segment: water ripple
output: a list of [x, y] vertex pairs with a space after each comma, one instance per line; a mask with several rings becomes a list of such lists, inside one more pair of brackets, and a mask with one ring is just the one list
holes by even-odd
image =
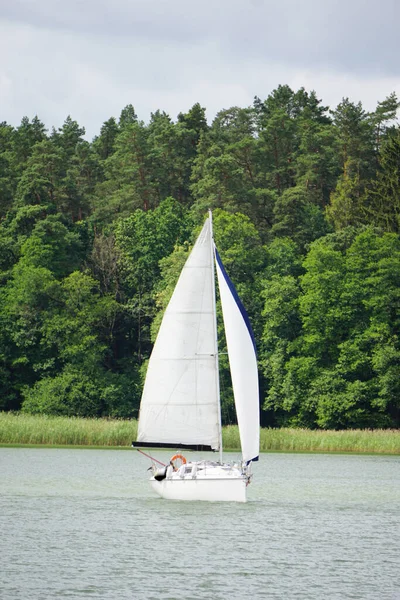
[[57, 598], [139, 600], [231, 600], [252, 598], [320, 600], [326, 599], [400, 600], [398, 571], [400, 540], [398, 517], [400, 513], [400, 459], [383, 457], [265, 454], [257, 465], [247, 504], [168, 502], [155, 497], [146, 481], [146, 462], [134, 452], [54, 449], [0, 449], [0, 522], [2, 557], [0, 600], [44, 600]]

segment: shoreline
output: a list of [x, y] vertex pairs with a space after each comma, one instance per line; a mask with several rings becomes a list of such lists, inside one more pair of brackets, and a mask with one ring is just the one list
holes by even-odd
[[[137, 420], [95, 419], [73, 417], [62, 417], [0, 412], [0, 447], [28, 447], [106, 449], [131, 449], [131, 441], [136, 439], [137, 429]], [[400, 430], [389, 429], [385, 430], [315, 430], [284, 428], [279, 429], [264, 428], [260, 429], [260, 452], [309, 453], [339, 453], [343, 454], [400, 455]], [[223, 426], [223, 447], [225, 452], [240, 452], [239, 432], [236, 425]]]
[[[56, 449], [79, 450], [108, 450], [115, 451], [120, 450], [127, 451], [138, 450], [131, 446], [91, 445], [53, 444], [6, 443], [0, 443], [0, 449]], [[286, 454], [290, 455], [305, 454], [326, 454], [351, 456], [352, 455], [396, 457], [400, 455], [400, 451], [396, 452], [349, 450], [320, 450], [316, 449], [312, 450], [289, 450], [281, 449], [279, 450], [271, 449], [260, 450], [260, 455], [275, 454]], [[235, 454], [240, 453], [240, 448], [234, 448], [224, 447], [223, 454]], [[158, 448], [145, 448], [152, 453], [162, 452], [166, 452], [168, 449]], [[187, 452], [193, 452], [191, 449]]]

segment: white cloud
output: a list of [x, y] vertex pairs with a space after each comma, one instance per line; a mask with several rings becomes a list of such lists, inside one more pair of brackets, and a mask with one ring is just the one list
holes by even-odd
[[323, 103], [334, 109], [343, 97], [347, 97], [355, 103], [361, 101], [365, 111], [375, 111], [377, 103], [383, 100], [394, 91], [400, 99], [400, 79], [396, 77], [356, 76], [349, 74], [337, 73], [325, 74], [317, 72], [305, 72], [297, 72], [288, 83], [295, 89], [302, 86], [308, 90], [315, 89], [319, 98], [322, 96]]
[[317, 6], [313, 0], [282, 0], [279, 4], [270, 0], [205, 0], [201, 3], [179, 0], [116, 0], [111, 4], [106, 0], [39, 0], [34, 3], [27, 0], [15, 0], [0, 8], [0, 84], [1, 118], [16, 126], [24, 115], [31, 117], [37, 114], [47, 127], [60, 127], [68, 114], [86, 128], [88, 140], [99, 132], [102, 123], [111, 116], [119, 117], [121, 109], [128, 103], [133, 104], [140, 118], [147, 120], [156, 109], [165, 110], [174, 118], [197, 102], [206, 107], [209, 120], [220, 110], [234, 105], [248, 106], [256, 95], [264, 99], [279, 84], [315, 90], [324, 103], [334, 108], [344, 95], [355, 101], [361, 100], [366, 110], [371, 110], [392, 91], [400, 92], [400, 67], [398, 63], [398, 37], [396, 32], [400, 7], [396, 0], [381, 0], [378, 6], [373, 0], [327, 0]]

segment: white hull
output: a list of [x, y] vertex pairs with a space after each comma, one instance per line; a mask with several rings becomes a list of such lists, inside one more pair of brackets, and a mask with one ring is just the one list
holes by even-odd
[[226, 479], [202, 480], [167, 480], [157, 481], [152, 478], [150, 482], [153, 489], [158, 495], [165, 499], [173, 500], [196, 501], [223, 501], [246, 502], [246, 481], [243, 479], [232, 479], [227, 481]]
[[159, 481], [152, 477], [150, 481], [152, 487], [155, 492], [164, 499], [190, 501], [221, 501], [246, 502], [246, 490], [249, 480], [248, 476], [242, 473], [239, 469], [226, 466], [208, 467], [204, 468], [199, 466], [195, 476], [192, 476], [192, 462], [187, 465], [189, 472], [179, 471], [172, 474], [170, 472], [167, 477]]

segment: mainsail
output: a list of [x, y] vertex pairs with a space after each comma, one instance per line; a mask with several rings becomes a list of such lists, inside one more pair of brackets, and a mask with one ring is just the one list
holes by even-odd
[[207, 219], [184, 267], [166, 311], [150, 358], [141, 403], [138, 436], [137, 441], [149, 445], [169, 447], [204, 447], [218, 451], [220, 437], [219, 426], [220, 414], [218, 386], [216, 334], [215, 329], [215, 309], [213, 285], [213, 269], [211, 247], [211, 223]]

